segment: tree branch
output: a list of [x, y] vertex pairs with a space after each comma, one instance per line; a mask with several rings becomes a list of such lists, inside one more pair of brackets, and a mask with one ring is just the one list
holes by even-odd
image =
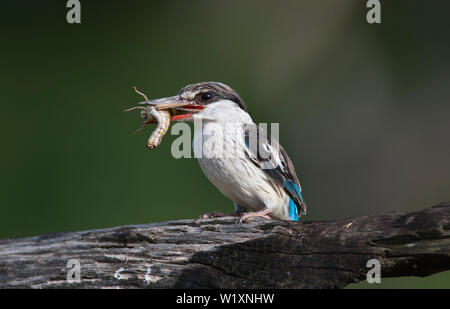
[[[380, 260], [382, 278], [404, 276], [425, 276], [450, 269], [450, 203], [446, 202], [422, 211], [405, 214], [395, 213], [325, 221], [306, 221], [296, 222], [256, 219], [235, 227], [235, 219], [230, 217], [204, 220], [184, 220], [79, 232], [56, 233], [21, 239], [0, 240], [0, 288], [205, 288], [342, 288], [348, 284], [366, 279], [368, 259]], [[79, 283], [68, 283], [67, 275], [72, 266], [67, 264], [70, 259], [78, 259], [81, 266]]]

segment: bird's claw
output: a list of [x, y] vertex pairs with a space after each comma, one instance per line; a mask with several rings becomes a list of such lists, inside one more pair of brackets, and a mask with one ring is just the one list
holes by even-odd
[[237, 220], [236, 219], [235, 226], [237, 229], [238, 225], [242, 224], [246, 221], [249, 216], [248, 217], [248, 213], [246, 213], [242, 214]]
[[243, 219], [244, 215], [242, 215], [242, 216], [238, 218], [235, 222], [235, 224], [236, 226], [243, 223], [245, 221]]
[[236, 227], [240, 224], [244, 223], [248, 218], [255, 217], [262, 217], [266, 219], [272, 219], [266, 214], [268, 213], [272, 211], [273, 210], [264, 210], [262, 211], [256, 212], [252, 212], [246, 213], [241, 216], [236, 220], [235, 225]]

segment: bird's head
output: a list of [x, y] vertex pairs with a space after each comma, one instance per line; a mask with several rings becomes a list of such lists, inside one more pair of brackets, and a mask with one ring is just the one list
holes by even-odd
[[148, 100], [140, 103], [146, 105], [165, 105], [169, 107], [173, 106], [172, 121], [184, 121], [193, 119], [193, 115], [202, 111], [210, 105], [219, 102], [227, 102], [224, 104], [234, 104], [246, 112], [246, 105], [238, 94], [231, 87], [219, 82], [200, 82], [183, 87], [178, 94], [174, 96], [152, 100]]

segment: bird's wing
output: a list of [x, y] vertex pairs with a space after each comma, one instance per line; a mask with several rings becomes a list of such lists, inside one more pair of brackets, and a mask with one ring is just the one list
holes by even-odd
[[243, 128], [244, 132], [244, 140], [246, 147], [246, 154], [254, 164], [260, 168], [269, 175], [272, 179], [283, 187], [285, 191], [291, 198], [297, 207], [298, 215], [305, 214], [306, 212], [306, 205], [303, 199], [301, 187], [293, 165], [289, 157], [284, 149], [275, 139], [271, 138], [267, 131], [255, 124], [245, 124]]

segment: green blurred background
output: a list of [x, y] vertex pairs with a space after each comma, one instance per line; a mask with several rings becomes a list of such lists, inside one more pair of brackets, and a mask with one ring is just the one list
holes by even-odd
[[[450, 88], [450, 3], [442, 1], [382, 1], [382, 24], [366, 23], [366, 1], [357, 0], [299, 1], [81, 1], [82, 24], [67, 24], [66, 1], [2, 1], [0, 13], [2, 40], [0, 51], [1, 201], [0, 238], [25, 237], [49, 232], [90, 229], [196, 217], [203, 212], [232, 210], [232, 203], [207, 181], [195, 159], [175, 159], [170, 155], [171, 137], [167, 135], [159, 149], [150, 152], [144, 147], [151, 128], [135, 136], [129, 134], [139, 126], [139, 115], [121, 112], [142, 99], [131, 90], [134, 85], [152, 98], [174, 95], [186, 84], [201, 81], [220, 81], [230, 85], [244, 98], [255, 122], [280, 122], [280, 139], [296, 166], [309, 208], [305, 220], [329, 219], [396, 211], [406, 212], [422, 209], [450, 199]], [[360, 284], [352, 287], [450, 287], [450, 276], [448, 272], [427, 278], [384, 279], [381, 285]]]

